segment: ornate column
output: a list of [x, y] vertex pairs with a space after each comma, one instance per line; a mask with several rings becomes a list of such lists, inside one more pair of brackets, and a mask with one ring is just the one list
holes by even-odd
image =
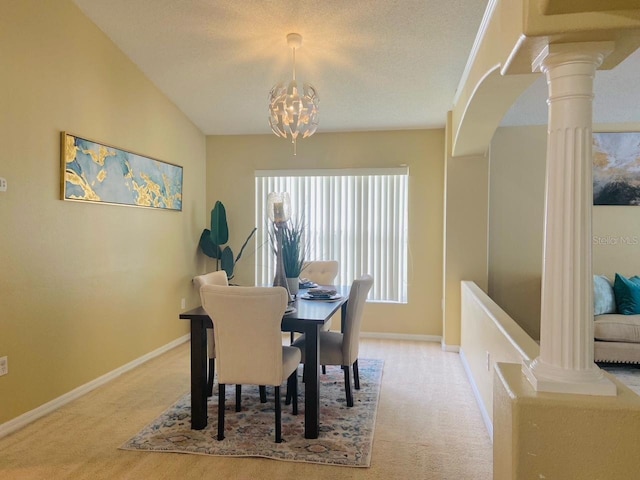
[[591, 226], [593, 194], [592, 175], [592, 118], [593, 78], [604, 57], [613, 50], [613, 42], [548, 45], [533, 63], [534, 71], [539, 70], [546, 75], [549, 94], [544, 241], [542, 282], [540, 355], [528, 365], [523, 365], [523, 371], [536, 391], [598, 395], [616, 395], [616, 387], [593, 362], [593, 285], [591, 265]]

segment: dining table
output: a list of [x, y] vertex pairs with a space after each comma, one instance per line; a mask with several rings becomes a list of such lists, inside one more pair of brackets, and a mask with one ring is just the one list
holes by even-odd
[[[305, 370], [304, 391], [304, 424], [305, 438], [313, 439], [318, 438], [320, 425], [319, 331], [340, 309], [342, 325], [346, 316], [349, 292], [349, 286], [332, 286], [337, 292], [334, 298], [327, 300], [308, 299], [307, 289], [301, 289], [289, 305], [294, 311], [283, 316], [281, 326], [282, 332], [296, 332], [304, 334], [305, 344], [304, 366]], [[207, 367], [208, 363], [206, 339], [206, 328], [214, 328], [214, 323], [202, 306], [180, 313], [179, 318], [190, 321], [191, 337], [190, 341], [191, 381], [191, 428], [197, 430], [204, 429], [207, 425]]]

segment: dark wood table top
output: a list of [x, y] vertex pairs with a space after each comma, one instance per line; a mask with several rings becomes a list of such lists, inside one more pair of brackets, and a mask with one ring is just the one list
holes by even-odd
[[[337, 312], [348, 299], [348, 287], [337, 286], [336, 289], [341, 298], [332, 301], [320, 300], [307, 300], [300, 297], [306, 293], [305, 289], [301, 288], [295, 300], [291, 305], [297, 310], [292, 313], [283, 315], [282, 326], [282, 331], [299, 331], [301, 322], [308, 322], [312, 323], [323, 324]], [[205, 322], [208, 327], [212, 326], [211, 321], [202, 305], [179, 314], [179, 319], [199, 319]]]

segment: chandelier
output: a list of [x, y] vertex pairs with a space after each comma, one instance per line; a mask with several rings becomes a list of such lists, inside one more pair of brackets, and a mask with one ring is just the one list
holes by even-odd
[[316, 90], [312, 85], [304, 83], [301, 91], [296, 80], [295, 57], [296, 48], [302, 46], [302, 35], [290, 32], [287, 36], [287, 43], [293, 52], [293, 72], [292, 79], [289, 84], [279, 83], [272, 88], [269, 95], [269, 123], [273, 132], [277, 135], [284, 138], [290, 138], [294, 146], [294, 155], [296, 155], [296, 141], [298, 137], [306, 138], [314, 134], [318, 125], [318, 104], [319, 100]]

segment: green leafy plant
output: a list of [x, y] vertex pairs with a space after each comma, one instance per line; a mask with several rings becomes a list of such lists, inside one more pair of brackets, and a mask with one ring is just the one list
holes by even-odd
[[[304, 235], [304, 227], [302, 219], [295, 221], [289, 220], [282, 229], [282, 253], [285, 272], [286, 277], [291, 278], [299, 277], [305, 261], [307, 252], [307, 246]], [[274, 254], [276, 253], [277, 245], [277, 233], [274, 226], [270, 234]]]
[[202, 252], [210, 258], [216, 259], [216, 271], [221, 269], [225, 271], [229, 280], [233, 279], [235, 266], [240, 259], [245, 248], [255, 233], [257, 229], [254, 227], [242, 246], [237, 256], [234, 259], [234, 254], [231, 248], [225, 245], [228, 241], [229, 233], [225, 206], [217, 200], [211, 212], [211, 229], [204, 229], [200, 238], [199, 245]]

